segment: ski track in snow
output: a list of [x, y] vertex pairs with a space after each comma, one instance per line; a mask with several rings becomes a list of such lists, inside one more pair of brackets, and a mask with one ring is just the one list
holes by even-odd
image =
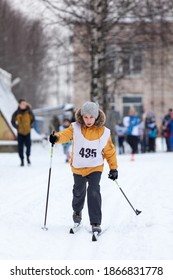
[[126, 200], [116, 184], [107, 177], [109, 170], [106, 162], [101, 182], [102, 202], [102, 227], [103, 233], [99, 238], [98, 242], [92, 242], [86, 203], [83, 211], [82, 228], [75, 234], [69, 234], [69, 229], [73, 224], [71, 203], [72, 195], [73, 177], [69, 165], [65, 163], [65, 158], [62, 151], [62, 146], [58, 145], [54, 147], [48, 209], [47, 222], [48, 231], [41, 230], [44, 220], [50, 158], [50, 145], [32, 144], [31, 166], [19, 167], [18, 154], [0, 154], [0, 203], [0, 221], [1, 225], [0, 238], [0, 259], [28, 260], [26, 259], [40, 260], [48, 259], [71, 260], [122, 260], [173, 259], [173, 206], [172, 199], [173, 195], [172, 180], [173, 153], [159, 152], [152, 154], [139, 154], [135, 156], [135, 161], [130, 163], [130, 154], [118, 156], [119, 174], [118, 183], [134, 207], [143, 212], [137, 216]]

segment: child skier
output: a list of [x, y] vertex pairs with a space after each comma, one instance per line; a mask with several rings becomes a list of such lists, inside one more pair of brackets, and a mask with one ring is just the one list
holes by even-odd
[[126, 140], [129, 145], [130, 146], [132, 151], [131, 154], [131, 161], [134, 161], [134, 154], [137, 153], [138, 153], [138, 148], [140, 132], [140, 124], [139, 117], [135, 108], [133, 107], [132, 106], [129, 110], [128, 116], [124, 117], [124, 126], [125, 126], [127, 130], [126, 133], [127, 137]]
[[[104, 165], [104, 157], [107, 160], [110, 170], [108, 177], [112, 180], [116, 180], [118, 178], [117, 163], [116, 152], [110, 136], [110, 130], [104, 126], [106, 118], [104, 113], [95, 102], [86, 102], [76, 113], [76, 122], [71, 123], [70, 127], [60, 132], [50, 135], [49, 141], [53, 144], [58, 143], [65, 143], [71, 140], [73, 141], [71, 164], [74, 180], [72, 205], [73, 211], [73, 222], [80, 224], [82, 217], [82, 210], [84, 206], [85, 197], [87, 191], [87, 198], [89, 217], [93, 232], [101, 233], [101, 218], [102, 220], [101, 204], [100, 181]], [[88, 188], [85, 187], [88, 182]]]
[[[68, 163], [70, 158], [70, 153], [71, 141], [70, 141], [66, 143], [61, 144], [63, 145], [63, 150], [64, 154], [66, 157], [66, 163]], [[70, 120], [66, 118], [67, 119], [64, 119], [62, 127], [61, 125], [59, 130], [62, 131], [66, 128], [68, 128], [70, 125]]]

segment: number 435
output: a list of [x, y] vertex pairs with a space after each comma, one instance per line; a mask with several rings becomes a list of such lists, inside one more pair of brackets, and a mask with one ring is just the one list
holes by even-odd
[[91, 157], [96, 157], [97, 155], [97, 150], [95, 149], [86, 148], [85, 150], [85, 148], [81, 148], [81, 151], [80, 149], [79, 153], [81, 156], [82, 157], [88, 158]]

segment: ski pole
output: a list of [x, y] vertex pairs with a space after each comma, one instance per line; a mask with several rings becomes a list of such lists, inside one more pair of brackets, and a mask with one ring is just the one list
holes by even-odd
[[142, 211], [139, 210], [134, 208], [133, 206], [127, 197], [122, 189], [119, 185], [117, 181], [115, 180], [116, 183], [122, 193], [128, 202], [131, 207], [134, 211], [136, 215], [139, 215]]
[[[54, 144], [52, 142], [51, 146], [50, 155], [50, 165], [49, 169], [48, 184], [47, 193], [46, 204], [45, 213], [44, 226], [41, 228], [44, 230], [48, 230], [48, 228], [46, 226], [47, 215], [48, 205], [49, 194], [50, 184], [51, 173], [52, 165], [53, 152], [53, 148]], [[52, 134], [54, 135], [55, 131], [54, 133], [54, 130]]]

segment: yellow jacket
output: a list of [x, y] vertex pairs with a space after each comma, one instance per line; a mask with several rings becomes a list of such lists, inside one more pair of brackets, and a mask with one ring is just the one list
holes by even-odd
[[[84, 137], [88, 140], [94, 140], [98, 139], [103, 135], [104, 131], [104, 127], [105, 117], [104, 113], [100, 110], [99, 113], [99, 117], [94, 126], [90, 127], [86, 127], [83, 122], [80, 114], [80, 110], [79, 110], [76, 115], [76, 121], [81, 124], [81, 130]], [[111, 137], [109, 137], [106, 145], [103, 150], [103, 158], [105, 158], [106, 159], [110, 169], [117, 169], [117, 161], [115, 148], [112, 142]], [[91, 173], [98, 171], [102, 172], [103, 170], [104, 164], [94, 167], [78, 168], [74, 168], [72, 165], [72, 161], [71, 159], [71, 164], [72, 172], [79, 175], [86, 176]], [[58, 132], [54, 134], [59, 138], [57, 143], [61, 143], [62, 144], [68, 142], [73, 139], [73, 127], [71, 124], [66, 130], [65, 128], [62, 132]], [[72, 159], [73, 157], [73, 147], [72, 149]]]
[[22, 110], [19, 108], [13, 113], [11, 121], [12, 125], [16, 128], [19, 134], [26, 135], [30, 133], [32, 125], [34, 121], [34, 117], [33, 113], [30, 108], [25, 109], [27, 110]]

